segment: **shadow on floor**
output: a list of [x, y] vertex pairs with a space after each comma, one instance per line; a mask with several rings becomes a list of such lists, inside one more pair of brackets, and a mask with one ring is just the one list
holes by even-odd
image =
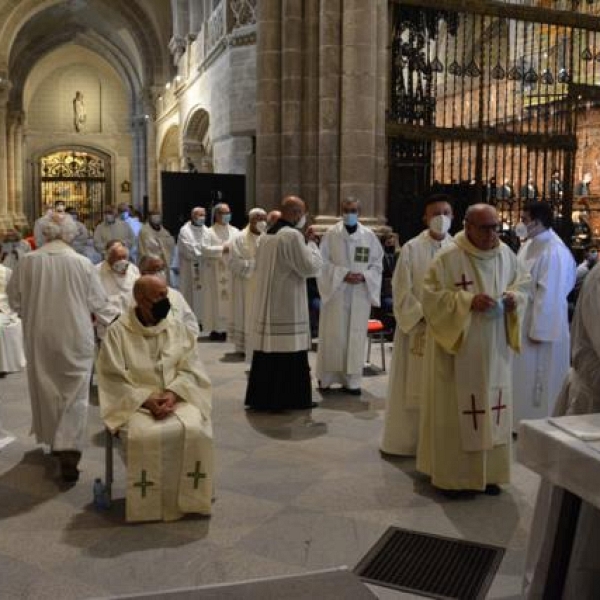
[[245, 360], [245, 354], [238, 352], [226, 352], [220, 359], [219, 357], [219, 362], [224, 363], [243, 363]]
[[328, 427], [327, 423], [314, 419], [310, 411], [290, 411], [279, 413], [269, 413], [246, 411], [246, 417], [249, 424], [256, 430], [262, 434], [271, 438], [280, 440], [299, 441], [316, 438], [326, 434], [328, 431]]

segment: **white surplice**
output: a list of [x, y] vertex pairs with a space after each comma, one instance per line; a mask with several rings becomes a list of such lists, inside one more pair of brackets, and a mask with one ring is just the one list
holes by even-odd
[[149, 223], [145, 223], [141, 228], [138, 240], [138, 261], [143, 257], [152, 257], [161, 259], [164, 263], [168, 281], [170, 281], [170, 267], [175, 244], [175, 240], [168, 230], [161, 225], [158, 230], [151, 226]]
[[179, 288], [188, 303], [196, 315], [197, 319], [201, 321], [202, 315], [202, 299], [203, 295], [202, 276], [202, 248], [203, 242], [208, 235], [208, 228], [204, 226], [196, 226], [189, 220], [180, 230], [177, 243], [179, 254], [180, 277]]
[[124, 221], [117, 219], [114, 223], [109, 224], [104, 221], [100, 222], [95, 228], [93, 236], [95, 250], [104, 258], [106, 254], [106, 245], [109, 241], [118, 240], [122, 242], [130, 251], [135, 243], [135, 236], [130, 226]]
[[[600, 413], [600, 299], [600, 269], [594, 267], [586, 278], [579, 296], [571, 328], [571, 353], [572, 367], [556, 400], [554, 411], [555, 416]], [[564, 491], [543, 479], [538, 492], [528, 545], [524, 582], [524, 598], [535, 599], [540, 598], [546, 581]], [[584, 501], [581, 507], [564, 595], [565, 599], [600, 598], [600, 511]], [[576, 464], [569, 468], [577, 468]]]
[[[132, 307], [109, 328], [101, 348], [96, 366], [101, 414], [106, 426], [113, 432], [119, 431], [125, 440], [127, 459], [127, 481], [126, 516], [128, 521], [175, 520], [187, 513], [210, 514], [213, 485], [213, 457], [211, 407], [211, 384], [198, 356], [195, 337], [171, 314], [156, 326], [144, 327], [134, 314], [136, 308]], [[169, 390], [178, 396], [175, 413], [163, 420], [156, 420], [142, 405], [151, 395]]]
[[[529, 275], [520, 271], [514, 253], [503, 243], [493, 250], [483, 251], [476, 248], [469, 242], [463, 231], [455, 237], [456, 244], [439, 253], [434, 260], [425, 278], [422, 297], [423, 310], [429, 333], [425, 354], [424, 386], [417, 457], [417, 469], [431, 476], [433, 485], [445, 489], [485, 490], [486, 485], [508, 483], [510, 479], [510, 461], [512, 385], [511, 373], [512, 353], [519, 350], [521, 320], [529, 284]], [[470, 310], [474, 294], [484, 293], [498, 300], [508, 290], [514, 294], [520, 308], [510, 313], [491, 311], [480, 313]]]
[[110, 318], [107, 312], [108, 300], [94, 265], [63, 242], [56, 240], [48, 243], [23, 257], [14, 272], [7, 289], [10, 305], [22, 317], [27, 371], [33, 419], [32, 430], [38, 442], [50, 445], [53, 450], [81, 449], [85, 438], [90, 376], [94, 354], [94, 335], [91, 316], [93, 312], [100, 322], [108, 323]]
[[204, 292], [202, 298], [202, 316], [201, 323], [205, 332], [227, 332], [231, 311], [232, 275], [229, 266], [230, 253], [223, 253], [223, 244], [232, 242], [240, 233], [238, 229], [228, 224], [224, 225], [216, 223], [208, 230], [208, 234], [202, 243], [202, 276]]
[[[121, 314], [127, 311], [133, 300], [133, 287], [140, 274], [139, 269], [132, 263], [129, 264], [125, 274], [121, 275], [113, 271], [107, 261], [103, 261], [95, 266], [99, 274], [100, 280], [109, 300], [109, 309], [111, 312], [111, 322]], [[97, 332], [100, 339], [104, 337], [106, 327], [100, 323], [97, 326]]]
[[23, 369], [26, 364], [24, 353], [22, 326], [21, 321], [16, 313], [10, 308], [6, 292], [6, 288], [13, 272], [8, 268], [0, 264], [0, 373], [8, 373], [17, 372]]
[[449, 234], [441, 241], [433, 240], [428, 229], [406, 243], [402, 248], [395, 268], [392, 282], [394, 309], [396, 324], [394, 343], [386, 400], [386, 407], [381, 445], [381, 451], [390, 454], [412, 456], [416, 454], [419, 428], [419, 413], [423, 388], [423, 378], [426, 329], [421, 302], [423, 281], [433, 259], [437, 252], [453, 243], [453, 239]]
[[256, 284], [255, 269], [256, 252], [262, 236], [253, 233], [248, 225], [233, 241], [230, 250], [230, 268], [232, 275], [232, 292], [231, 313], [229, 329], [230, 340], [235, 346], [236, 351], [247, 355], [247, 360], [251, 359], [249, 346], [251, 326], [251, 315]]
[[311, 346], [311, 337], [309, 321], [306, 279], [317, 276], [322, 266], [322, 259], [319, 249], [313, 241], [306, 243], [302, 234], [296, 228], [284, 226], [274, 234], [268, 234], [261, 239], [256, 258], [256, 273], [257, 277], [252, 316], [253, 327], [251, 344], [253, 351], [270, 352], [292, 352], [307, 351]]
[[[569, 368], [569, 349], [570, 343], [567, 296], [575, 284], [576, 264], [570, 251], [551, 228], [525, 242], [518, 252], [520, 267], [530, 273], [532, 280], [530, 295], [523, 323], [521, 353], [515, 360], [513, 368], [513, 386], [514, 402], [513, 425], [516, 430], [521, 419], [544, 418], [552, 414], [555, 401]], [[539, 342], [533, 344], [530, 337]]]
[[[319, 324], [319, 343], [316, 366], [316, 374], [321, 386], [328, 387], [335, 382], [352, 389], [359, 388], [364, 364], [367, 330], [371, 307], [380, 305], [383, 247], [374, 233], [359, 223], [354, 233], [350, 234], [343, 223], [339, 222], [328, 230], [321, 240], [320, 249], [324, 265], [317, 280], [321, 301]], [[347, 284], [344, 279], [349, 272], [361, 273], [366, 280], [359, 284]]]
[[4, 242], [1, 247], [0, 254], [0, 262], [6, 267], [12, 270], [14, 270], [21, 257], [32, 250], [30, 246], [25, 240], [20, 240], [15, 242]]
[[181, 292], [169, 286], [168, 291], [168, 295], [171, 305], [171, 310], [175, 318], [184, 325], [196, 340], [200, 334], [200, 330], [196, 316], [187, 302]]

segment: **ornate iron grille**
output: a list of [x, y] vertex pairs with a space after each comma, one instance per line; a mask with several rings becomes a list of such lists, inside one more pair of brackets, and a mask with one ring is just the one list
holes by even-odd
[[83, 222], [89, 230], [93, 230], [94, 226], [102, 217], [106, 191], [107, 169], [106, 161], [99, 156], [83, 152], [67, 151], [55, 153], [42, 157], [40, 161], [41, 185], [41, 207], [43, 212], [44, 208], [58, 201], [63, 201], [68, 208], [72, 208], [77, 212], [79, 220]]
[[591, 2], [557, 1], [552, 8], [516, 5], [491, 1], [470, 2], [447, 0], [442, 11], [434, 0], [396, 0], [391, 3], [391, 91], [387, 125], [390, 182], [389, 220], [404, 240], [415, 235], [422, 226], [422, 199], [434, 190], [445, 191], [457, 198], [459, 223], [467, 205], [480, 200], [496, 204], [507, 226], [518, 220], [522, 203], [529, 199], [546, 199], [554, 206], [557, 228], [565, 238], [570, 238], [573, 201], [579, 202], [577, 181], [590, 166], [578, 146], [579, 116], [600, 104], [600, 21]]

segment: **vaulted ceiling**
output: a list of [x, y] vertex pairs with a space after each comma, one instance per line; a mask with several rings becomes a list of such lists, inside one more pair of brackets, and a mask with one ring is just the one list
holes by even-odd
[[7, 79], [11, 82], [10, 106], [14, 108], [22, 108], [24, 85], [31, 70], [41, 58], [64, 44], [72, 43], [97, 53], [109, 62], [121, 76], [134, 102], [155, 86], [161, 86], [172, 77], [172, 68], [168, 48], [172, 27], [170, 0], [0, 0], [0, 77]]

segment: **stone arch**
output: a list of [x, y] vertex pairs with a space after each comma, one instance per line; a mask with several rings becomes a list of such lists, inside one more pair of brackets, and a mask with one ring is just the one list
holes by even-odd
[[159, 170], [164, 171], [176, 171], [180, 170], [181, 161], [179, 139], [180, 141], [180, 129], [178, 125], [171, 125], [165, 134], [160, 145], [159, 160]]
[[212, 141], [210, 137], [210, 117], [208, 112], [202, 107], [196, 107], [190, 112], [183, 130], [183, 152], [186, 166], [190, 160], [199, 172], [209, 173], [213, 173], [213, 152]]

